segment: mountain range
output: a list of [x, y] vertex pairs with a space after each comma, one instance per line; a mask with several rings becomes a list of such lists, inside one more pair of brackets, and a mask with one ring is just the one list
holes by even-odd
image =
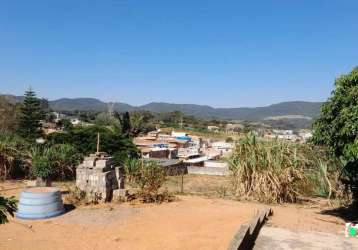
[[[209, 119], [246, 120], [250, 121], [286, 119], [303, 119], [310, 120], [318, 115], [320, 111], [321, 102], [311, 102], [299, 101], [283, 102], [263, 107], [221, 108], [215, 108], [207, 105], [185, 104], [176, 104], [160, 102], [154, 102], [140, 106], [134, 106], [124, 103], [116, 102], [110, 104], [94, 98], [63, 98], [55, 100], [49, 101], [49, 104], [52, 109], [56, 111], [73, 111], [78, 110], [87, 111], [91, 110], [96, 111], [106, 111], [111, 104], [114, 111], [125, 112], [123, 111], [145, 110], [157, 113], [165, 112], [180, 111], [186, 115], [190, 115], [202, 118]], [[23, 96], [4, 95], [10, 100], [14, 102], [22, 102]]]

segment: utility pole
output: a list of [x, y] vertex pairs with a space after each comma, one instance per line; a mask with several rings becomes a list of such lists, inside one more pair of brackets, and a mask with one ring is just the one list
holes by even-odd
[[180, 116], [181, 114], [180, 125], [181, 130], [183, 127], [183, 108], [181, 103], [181, 109]]

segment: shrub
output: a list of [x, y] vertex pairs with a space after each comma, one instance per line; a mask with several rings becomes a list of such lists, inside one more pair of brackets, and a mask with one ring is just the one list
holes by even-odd
[[72, 145], [64, 144], [59, 144], [50, 146], [46, 145], [37, 145], [33, 147], [31, 151], [32, 165], [32, 174], [37, 177], [44, 179], [57, 179], [61, 178], [63, 180], [67, 178], [71, 179], [75, 176], [74, 171], [75, 166], [79, 164], [82, 157]]
[[166, 176], [165, 171], [157, 162], [153, 161], [144, 161], [136, 159], [131, 159], [126, 161], [125, 167], [125, 171], [127, 179], [132, 185], [139, 188], [139, 192], [135, 195], [133, 199], [138, 198], [143, 202], [154, 202], [171, 201], [173, 198], [166, 189], [163, 193], [158, 192], [166, 180]]
[[69, 144], [59, 144], [53, 146], [51, 158], [52, 163], [54, 166], [54, 174], [55, 174], [57, 178], [61, 178], [62, 180], [69, 179], [73, 179], [75, 175], [75, 166], [77, 166], [80, 162], [83, 157], [83, 155], [78, 152], [75, 147]]
[[54, 152], [51, 148], [47, 148], [43, 146], [36, 146], [34, 147], [33, 147], [31, 152], [32, 164], [32, 174], [36, 177], [40, 178], [44, 180], [49, 179], [52, 174], [54, 173], [54, 166], [52, 161]]
[[231, 137], [227, 137], [225, 140], [225, 142], [230, 143], [234, 142], [233, 138]]

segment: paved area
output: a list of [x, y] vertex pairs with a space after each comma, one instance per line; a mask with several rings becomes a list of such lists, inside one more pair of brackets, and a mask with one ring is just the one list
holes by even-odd
[[254, 249], [257, 250], [289, 250], [293, 249], [306, 250], [320, 249], [325, 250], [349, 250], [358, 249], [358, 238], [344, 238], [343, 228], [342, 233], [338, 235], [334, 234], [316, 232], [300, 231], [295, 231], [281, 228], [269, 227], [264, 226], [261, 230], [256, 242]]

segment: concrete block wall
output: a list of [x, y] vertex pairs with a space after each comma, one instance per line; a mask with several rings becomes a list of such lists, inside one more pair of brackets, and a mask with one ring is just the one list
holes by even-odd
[[123, 168], [119, 167], [113, 167], [112, 162], [110, 158], [105, 156], [91, 155], [90, 157], [86, 157], [83, 163], [78, 166], [76, 170], [76, 186], [81, 190], [86, 192], [86, 195], [91, 196], [95, 194], [97, 197], [101, 197], [101, 201], [110, 201], [113, 197], [113, 190], [124, 189], [124, 177]]
[[210, 175], [225, 176], [229, 174], [229, 170], [227, 168], [217, 167], [201, 167], [193, 166], [189, 166], [187, 167], [188, 171], [188, 174], [193, 174]]

